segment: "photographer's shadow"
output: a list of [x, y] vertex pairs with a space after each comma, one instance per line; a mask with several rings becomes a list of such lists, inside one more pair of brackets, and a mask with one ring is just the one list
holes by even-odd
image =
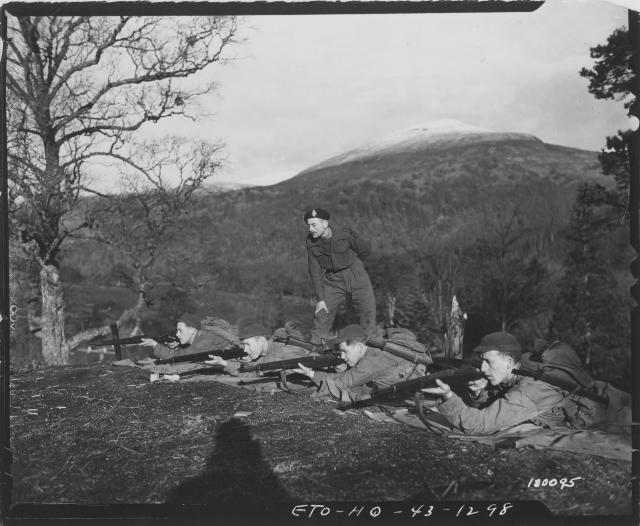
[[249, 426], [237, 418], [232, 418], [217, 427], [215, 448], [207, 461], [204, 471], [197, 476], [183, 481], [169, 493], [166, 503], [195, 504], [222, 504], [243, 503], [241, 504], [284, 502], [292, 500], [270, 467], [263, 459], [260, 444], [251, 437]]

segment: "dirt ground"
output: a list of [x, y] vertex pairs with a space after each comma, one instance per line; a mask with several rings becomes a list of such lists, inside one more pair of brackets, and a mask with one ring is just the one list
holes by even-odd
[[[429, 502], [511, 500], [540, 500], [556, 515], [629, 515], [631, 511], [631, 465], [626, 462], [550, 450], [500, 449], [474, 443], [460, 442], [407, 426], [370, 420], [360, 411], [340, 412], [334, 404], [299, 394], [255, 392], [214, 382], [150, 382], [147, 370], [98, 364], [35, 371], [11, 377], [11, 446], [14, 451], [12, 503], [169, 503], [220, 504], [241, 502], [253, 505], [283, 501], [420, 501]], [[572, 487], [530, 487], [531, 479], [576, 479]]]

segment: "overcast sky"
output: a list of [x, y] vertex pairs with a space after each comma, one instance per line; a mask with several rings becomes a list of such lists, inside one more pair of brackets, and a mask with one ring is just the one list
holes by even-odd
[[314, 164], [398, 130], [442, 119], [454, 119], [491, 130], [532, 133], [545, 142], [598, 151], [604, 144], [605, 136], [629, 126], [622, 103], [595, 100], [587, 91], [587, 80], [577, 75], [581, 67], [592, 65], [588, 48], [604, 42], [613, 29], [627, 25], [627, 9], [601, 0], [552, 0], [533, 13], [280, 16], [247, 17], [242, 20], [241, 35], [246, 40], [231, 51], [236, 58], [231, 64], [213, 67], [208, 74], [219, 82], [218, 92], [202, 101], [202, 116], [197, 124], [180, 118], [156, 127], [153, 133], [179, 132], [195, 138], [222, 139], [226, 144], [227, 167], [216, 176], [216, 180], [256, 184], [268, 184], [285, 179]]

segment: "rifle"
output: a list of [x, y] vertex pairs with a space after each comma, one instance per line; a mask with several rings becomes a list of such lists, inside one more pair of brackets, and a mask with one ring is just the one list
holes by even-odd
[[429, 424], [425, 421], [422, 405], [423, 395], [420, 390], [424, 388], [436, 385], [436, 378], [445, 381], [446, 383], [459, 385], [483, 378], [484, 374], [477, 368], [467, 363], [465, 363], [458, 368], [451, 368], [429, 373], [421, 377], [396, 383], [386, 387], [379, 387], [374, 385], [369, 398], [364, 399], [351, 403], [339, 403], [338, 408], [343, 411], [348, 409], [364, 407], [375, 404], [376, 399], [385, 396], [407, 392], [414, 392], [414, 401], [417, 413], [421, 421], [429, 428]]
[[129, 345], [140, 344], [143, 338], [149, 338], [154, 340], [159, 343], [165, 344], [178, 342], [178, 340], [175, 336], [169, 335], [156, 336], [140, 335], [119, 339], [101, 340], [92, 344], [96, 346], [119, 345]]
[[280, 370], [281, 385], [284, 390], [292, 394], [292, 392], [288, 385], [286, 378], [286, 370], [291, 369], [298, 368], [299, 364], [314, 369], [319, 369], [331, 366], [335, 366], [345, 363], [342, 359], [332, 354], [326, 354], [322, 355], [313, 355], [304, 357], [261, 363], [246, 363], [240, 364], [239, 372], [262, 372]]
[[279, 370], [284, 370], [298, 368], [299, 364], [315, 369], [338, 365], [346, 362], [334, 355], [328, 355], [314, 355], [291, 359], [260, 363], [244, 363], [240, 365], [239, 372], [261, 372]]
[[157, 365], [178, 363], [191, 362], [201, 362], [209, 359], [209, 355], [219, 356], [226, 360], [227, 359], [241, 358], [247, 356], [242, 347], [233, 347], [225, 350], [215, 350], [181, 355], [165, 359], [159, 359], [155, 360], [154, 364]]

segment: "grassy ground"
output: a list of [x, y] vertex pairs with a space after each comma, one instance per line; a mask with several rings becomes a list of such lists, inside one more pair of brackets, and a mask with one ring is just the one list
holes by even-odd
[[[213, 382], [150, 383], [148, 371], [98, 364], [34, 371], [11, 378], [11, 445], [14, 452], [13, 475], [13, 502], [98, 504], [103, 503], [226, 503], [239, 501], [253, 503], [287, 500], [313, 501], [450, 500], [532, 499], [542, 501], [553, 513], [575, 515], [630, 514], [631, 470], [629, 463], [554, 451], [496, 449], [475, 443], [462, 443], [403, 425], [378, 423], [357, 412], [339, 413], [333, 404], [302, 395], [258, 393]], [[530, 478], [567, 478], [582, 477], [572, 488], [527, 488]]]

